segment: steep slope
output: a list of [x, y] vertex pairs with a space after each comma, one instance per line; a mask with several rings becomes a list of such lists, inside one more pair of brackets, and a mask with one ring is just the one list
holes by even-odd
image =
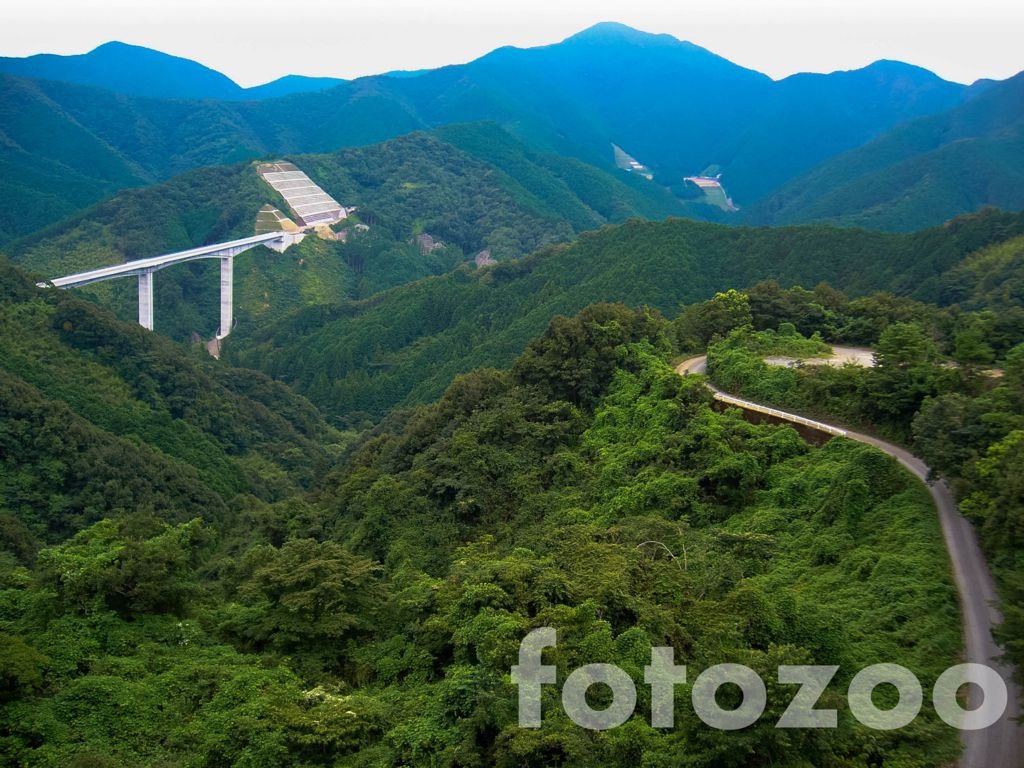
[[248, 328], [228, 341], [227, 354], [234, 363], [257, 368], [292, 384], [325, 411], [339, 417], [365, 413], [378, 417], [399, 403], [423, 402], [437, 395], [456, 374], [484, 365], [506, 366], [532, 337], [557, 314], [572, 314], [594, 301], [616, 301], [674, 312], [679, 304], [703, 300], [728, 288], [748, 286], [767, 278], [811, 288], [823, 280], [854, 295], [882, 289], [933, 301], [941, 291], [941, 277], [971, 252], [1024, 233], [1024, 215], [993, 214], [961, 220], [954, 225], [909, 236], [822, 227], [751, 229], [675, 220], [659, 223], [635, 221], [585, 234], [571, 245], [546, 249], [528, 258], [479, 271], [465, 269], [398, 288], [365, 301], [329, 307], [312, 307], [264, 331]]
[[896, 61], [879, 61], [859, 70], [834, 72], [830, 74], [798, 74], [779, 81], [774, 101], [767, 113], [752, 121], [742, 121], [744, 131], [740, 137], [735, 153], [726, 169], [730, 192], [735, 190], [749, 203], [772, 191], [780, 182], [798, 175], [825, 159], [862, 144], [877, 136], [884, 127], [894, 126], [914, 117], [939, 113], [959, 103], [965, 94], [962, 86], [945, 81], [929, 71]]
[[79, 123], [46, 94], [40, 84], [33, 81], [0, 76], [0, 191], [5, 203], [0, 209], [0, 243], [20, 234], [39, 229], [121, 189], [153, 181], [153, 175]]
[[21, 77], [65, 82], [96, 87], [126, 95], [163, 99], [227, 100], [248, 100], [272, 98], [298, 93], [314, 93], [324, 91], [346, 81], [338, 78], [288, 75], [258, 86], [243, 88], [223, 74], [194, 61], [140, 46], [111, 41], [87, 53], [75, 55], [40, 54], [22, 58], [0, 57], [0, 72]]
[[223, 103], [131, 98], [100, 89], [59, 82], [30, 80], [0, 74], [0, 159], [5, 171], [0, 182], [7, 195], [0, 216], [0, 244], [69, 215], [119, 190], [146, 185], [189, 169], [259, 156], [265, 151], [261, 142]]
[[[236, 268], [236, 304], [240, 323], [267, 319], [304, 306], [368, 296], [376, 291], [428, 275], [443, 273], [486, 248], [497, 261], [524, 255], [545, 244], [570, 240], [576, 232], [635, 216], [662, 218], [682, 208], [670, 194], [658, 187], [616, 177], [576, 160], [537, 155], [493, 124], [455, 127], [442, 135], [472, 149], [472, 155], [426, 134], [415, 134], [370, 147], [292, 159], [339, 201], [360, 207], [359, 217], [370, 225], [369, 232], [353, 232], [349, 242], [326, 242], [311, 238], [282, 256], [260, 249], [240, 256]], [[48, 277], [251, 234], [257, 210], [267, 201], [285, 207], [247, 164], [201, 169], [147, 189], [123, 193], [78, 216], [6, 248], [11, 259]], [[213, 263], [198, 262], [161, 273], [157, 280], [157, 330], [185, 339], [195, 330], [208, 335], [215, 327], [218, 283]], [[131, 280], [93, 285], [86, 291], [112, 306], [125, 321], [135, 316], [135, 287]], [[411, 240], [424, 233], [448, 246], [423, 252]]]
[[63, 81], [99, 87], [119, 93], [157, 98], [202, 99], [226, 99], [239, 97], [243, 89], [225, 75], [188, 59], [169, 55], [152, 49], [113, 41], [104, 44], [85, 54], [69, 55], [40, 54], [24, 58], [0, 57], [0, 72], [31, 78]]
[[331, 463], [327, 446], [340, 440], [308, 402], [256, 372], [228, 369], [132, 325], [118, 322], [109, 313], [68, 293], [37, 289], [24, 273], [0, 261], [0, 550], [33, 551], [40, 543], [63, 539], [99, 519], [143, 513], [176, 523], [196, 517], [225, 521], [232, 501], [243, 494], [272, 503], [308, 486]]
[[[939, 529], [924, 488], [878, 451], [842, 440], [814, 449], [788, 427], [749, 424], [734, 412], [715, 411], [701, 381], [676, 376], [668, 364], [670, 324], [646, 311], [599, 304], [571, 319], [559, 318], [505, 371], [481, 370], [456, 380], [437, 403], [398, 415], [363, 440], [312, 493], [268, 506], [237, 498], [228, 515], [169, 525], [145, 512], [102, 520], [37, 553], [0, 554], [3, 750], [8, 763], [54, 768], [72, 765], [301, 765], [305, 768], [396, 765], [607, 768], [641, 764], [676, 765], [681, 752], [697, 766], [720, 765], [736, 739], [680, 710], [677, 728], [653, 728], [645, 701], [622, 727], [588, 732], [545, 700], [542, 732], [518, 725], [515, 684], [507, 678], [522, 639], [535, 625], [555, 627], [559, 657], [572, 669], [601, 659], [641, 681], [652, 647], [675, 646], [694, 669], [741, 661], [770, 682], [781, 664], [833, 664], [840, 670], [822, 701], [838, 709], [840, 727], [779, 737], [775, 722], [790, 703], [792, 691], [769, 684], [767, 710], [742, 733], [744, 748], [775, 766], [863, 767], [883, 753], [887, 762], [933, 768], [956, 759], [957, 732], [940, 724], [929, 699], [908, 727], [880, 732], [858, 723], [841, 701], [856, 670], [895, 657], [929, 687], [960, 650], [958, 608]], [[28, 477], [47, 483], [62, 467], [46, 460], [29, 468]], [[30, 420], [0, 420], [0, 434], [32, 430]], [[80, 468], [95, 465], [93, 453], [83, 453]], [[45, 431], [36, 444], [60, 443]]]
[[[764, 75], [738, 66], [698, 46], [664, 35], [647, 34], [618, 24], [599, 24], [558, 44], [530, 49], [503, 48], [463, 67], [463, 91], [471, 87], [500, 96], [520, 113], [549, 115], [546, 130], [571, 145], [570, 154], [611, 162], [611, 141], [619, 144], [646, 164], [669, 175], [699, 164], [701, 168], [714, 160], [721, 133], [730, 134], [729, 124], [745, 110], [756, 109], [768, 96], [772, 82]], [[430, 84], [430, 75], [415, 81], [422, 88]], [[702, 113], [715, 115], [713, 120], [702, 119]]]
[[[317, 104], [308, 96], [291, 103], [325, 117], [344, 102], [348, 109], [365, 99], [369, 118], [387, 102], [394, 113], [430, 126], [481, 120], [496, 120], [531, 145], [605, 166], [612, 165], [611, 144], [615, 142], [648, 166], [667, 184], [717, 163], [728, 180], [736, 176], [730, 191], [742, 206], [833, 153], [859, 145], [903, 120], [956, 105], [964, 96], [964, 88], [916, 68], [889, 63], [852, 73], [836, 73], [775, 83], [765, 76], [738, 66], [698, 46], [668, 36], [643, 33], [618, 24], [599, 24], [558, 44], [530, 49], [502, 48], [469, 64], [442, 68], [409, 79], [365, 78], [322, 95], [332, 103]], [[751, 135], [761, 136], [762, 151], [745, 153]], [[253, 108], [269, 117], [279, 105], [265, 102]]]
[[764, 223], [783, 223], [799, 221], [830, 221], [842, 224], [900, 231], [936, 224], [959, 213], [988, 205], [1010, 210], [1024, 209], [1024, 73], [1006, 81], [989, 86], [963, 105], [946, 112], [901, 125], [871, 143], [826, 162], [788, 185], [751, 211], [749, 220]]
[[[373, 143], [415, 130], [464, 122], [495, 121], [537, 151], [573, 157], [610, 170], [614, 143], [651, 168], [662, 187], [678, 185], [682, 177], [718, 164], [731, 195], [742, 208], [835, 153], [856, 147], [905, 120], [954, 106], [966, 96], [966, 89], [914, 68], [885, 62], [854, 73], [797, 77], [778, 83], [696, 46], [665, 35], [652, 35], [614, 24], [602, 24], [554, 45], [530, 49], [503, 48], [465, 65], [446, 67], [409, 77], [378, 76], [343, 82], [325, 91], [255, 101], [167, 100], [126, 96], [69, 83], [38, 81], [32, 85], [45, 109], [47, 130], [65, 130], [68, 122], [113, 151], [144, 178], [162, 179], [190, 168], [268, 154], [333, 151], [340, 147]], [[30, 198], [12, 201], [14, 212], [32, 207]], [[275, 95], [296, 81], [266, 87]], [[12, 180], [32, 190], [31, 178]], [[108, 189], [97, 183], [93, 201]], [[324, 83], [315, 79], [302, 83], [319, 89]]]
[[947, 304], [959, 304], [967, 309], [989, 309], [1003, 313], [1024, 307], [1024, 237], [1017, 237], [998, 243], [973, 254], [943, 276], [939, 300]]
[[[931, 73], [904, 65], [872, 66], [857, 72], [795, 77], [776, 83], [760, 74], [735, 65], [698, 46], [664, 35], [650, 35], [616, 24], [599, 24], [557, 45], [523, 51], [503, 49], [465, 67], [468, 75], [484, 86], [503, 93], [519, 94], [537, 110], [554, 103], [568, 103], [588, 116], [586, 125], [604, 141], [619, 143], [669, 184], [714, 164], [719, 165], [735, 199], [744, 206], [826, 156], [861, 144], [885, 128], [910, 117], [947, 108], [962, 99], [962, 86], [943, 81]], [[579, 131], [579, 119], [570, 113], [557, 125], [560, 135], [574, 136], [574, 142], [607, 159], [607, 146]]]

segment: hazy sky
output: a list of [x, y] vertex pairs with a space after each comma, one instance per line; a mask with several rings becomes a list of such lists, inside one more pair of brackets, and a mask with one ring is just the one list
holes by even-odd
[[394, 69], [417, 69], [467, 61], [502, 45], [531, 46], [555, 42], [598, 21], [615, 20], [650, 32], [667, 32], [777, 78], [800, 71], [826, 71], [855, 68], [880, 58], [900, 59], [932, 69], [947, 78], [967, 83], [981, 77], [1004, 78], [1024, 69], [1024, 0], [502, 0], [205, 0], [0, 0], [0, 55], [23, 56], [38, 52], [81, 53], [113, 38], [201, 61], [248, 87], [290, 73], [351, 77]]

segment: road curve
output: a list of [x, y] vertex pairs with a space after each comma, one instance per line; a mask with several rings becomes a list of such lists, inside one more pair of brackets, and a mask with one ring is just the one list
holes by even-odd
[[[1024, 764], [1024, 728], [1017, 723], [1020, 713], [1020, 691], [1014, 679], [1012, 666], [1002, 661], [1002, 652], [993, 639], [993, 628], [1002, 622], [993, 578], [978, 544], [973, 526], [960, 514], [952, 493], [944, 482], [928, 483], [929, 469], [923, 462], [903, 448], [868, 435], [828, 425], [823, 425], [844, 432], [847, 438], [871, 445], [888, 454], [925, 483], [936, 505], [960, 600], [964, 637], [965, 661], [987, 665], [998, 671], [1007, 686], [1008, 705], [1002, 718], [987, 729], [961, 732], [963, 749], [959, 765], [963, 768], [1022, 768]], [[675, 368], [678, 374], [706, 373], [706, 356], [697, 356], [684, 361]], [[971, 685], [968, 705], [972, 710], [981, 704], [980, 691]], [[773, 409], [778, 417], [805, 424], [807, 420], [797, 415]], [[707, 383], [718, 399], [736, 404], [736, 400]]]

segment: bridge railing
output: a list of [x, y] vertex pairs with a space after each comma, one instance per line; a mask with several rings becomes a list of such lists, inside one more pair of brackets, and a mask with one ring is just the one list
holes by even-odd
[[153, 277], [155, 272], [166, 267], [198, 259], [219, 259], [221, 263], [220, 276], [220, 323], [217, 338], [222, 339], [230, 333], [233, 323], [233, 258], [239, 254], [262, 244], [281, 253], [293, 243], [300, 242], [306, 235], [302, 232], [290, 232], [280, 231], [260, 234], [228, 242], [197, 247], [183, 251], [135, 260], [124, 263], [66, 276], [39, 283], [39, 287], [53, 286], [59, 288], [79, 287], [98, 282], [132, 276], [137, 277], [139, 282], [138, 312], [140, 325], [150, 330], [154, 327]]
[[43, 288], [48, 283], [60, 288], [73, 287], [80, 287], [91, 283], [137, 275], [144, 272], [156, 271], [165, 267], [197, 259], [210, 258], [232, 255], [260, 244], [271, 246], [280, 240], [284, 246], [290, 238], [298, 239], [298, 235], [281, 231], [262, 234], [224, 243], [213, 244], [153, 257], [148, 257], [88, 271], [56, 278], [39, 284]]
[[787, 421], [803, 425], [816, 430], [836, 436], [846, 437], [848, 432], [840, 428], [791, 413], [738, 398], [715, 389], [714, 394], [715, 399], [728, 404], [735, 405], [744, 409], [761, 413]]

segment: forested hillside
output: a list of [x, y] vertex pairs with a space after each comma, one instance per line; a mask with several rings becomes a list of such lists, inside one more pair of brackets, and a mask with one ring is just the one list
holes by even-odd
[[[658, 187], [679, 187], [682, 177], [719, 165], [732, 196], [744, 208], [820, 162], [861, 145], [908, 119], [946, 111], [970, 96], [966, 88], [909, 65], [884, 61], [857, 71], [792, 77], [778, 82], [671, 36], [647, 34], [617, 24], [601, 24], [555, 45], [526, 49], [502, 48], [468, 64], [445, 67], [410, 78], [379, 76], [343, 82], [326, 91], [258, 100], [160, 98], [167, 83], [157, 78], [147, 98], [114, 92], [141, 88], [140, 79], [150, 65], [93, 72], [76, 66], [76, 78], [113, 89], [0, 74], [0, 153], [7, 204], [0, 214], [0, 239], [25, 234], [117, 189], [157, 181], [197, 167], [272, 155], [335, 151], [343, 147], [369, 144], [414, 131], [467, 122], [494, 121], [535, 150], [575, 158], [609, 171], [613, 169], [613, 142], [653, 169]], [[95, 158], [90, 164], [66, 155], [65, 146], [85, 146]], [[208, 89], [215, 74], [187, 61], [204, 74], [194, 86]], [[182, 63], [171, 58], [157, 67], [181, 68]], [[30, 114], [33, 131], [25, 131], [22, 116]], [[710, 216], [712, 208], [694, 208], [694, 215]], [[65, 175], [75, 183], [66, 190], [60, 181]], [[116, 47], [106, 52], [116, 58], [125, 52]]]
[[1024, 232], [1024, 216], [992, 213], [958, 220], [947, 226], [907, 236], [820, 227], [749, 229], [675, 220], [659, 223], [635, 221], [584, 235], [570, 246], [545, 249], [529, 258], [480, 271], [465, 269], [405, 286], [361, 302], [309, 308], [264, 330], [243, 330], [227, 344], [228, 358], [238, 364], [255, 367], [292, 384], [334, 417], [350, 418], [358, 411], [375, 419], [397, 404], [427, 401], [440, 393], [455, 374], [483, 365], [507, 365], [555, 314], [571, 314], [596, 301], [621, 301], [633, 306], [645, 304], [673, 314], [681, 303], [699, 302], [727, 288], [749, 286], [769, 275], [785, 285], [815, 286], [824, 281], [855, 296], [879, 290], [935, 301], [943, 291], [943, 277], [971, 253]]
[[945, 304], [959, 304], [969, 309], [989, 309], [1003, 313], [1019, 311], [1024, 305], [1024, 238], [1018, 237], [998, 243], [973, 254], [943, 276], [940, 301]]
[[202, 352], [192, 353], [135, 325], [120, 323], [102, 309], [63, 292], [38, 289], [17, 269], [0, 263], [0, 412], [0, 515], [4, 547], [30, 560], [40, 544], [58, 542], [100, 520], [143, 514], [174, 524], [199, 517], [214, 525], [227, 525], [234, 516], [285, 500], [313, 482], [341, 450], [343, 437], [326, 425], [313, 405], [260, 373], [217, 366]]
[[[572, 318], [556, 318], [507, 371], [480, 370], [456, 380], [437, 403], [393, 416], [318, 484], [314, 492], [269, 505], [246, 497], [229, 504], [230, 514], [182, 522], [148, 509], [60, 532], [59, 542], [37, 552], [8, 545], [0, 560], [1, 754], [5, 761], [43, 766], [276, 765], [574, 766], [675, 764], [681, 754], [694, 767], [772, 765], [944, 765], [957, 754], [956, 732], [939, 724], [929, 703], [910, 727], [871, 732], [852, 720], [842, 694], [852, 674], [868, 664], [899, 658], [928, 688], [959, 651], [957, 604], [938, 527], [926, 491], [880, 452], [841, 440], [813, 449], [787, 427], [757, 426], [713, 410], [705, 387], [672, 372], [673, 328], [655, 313], [599, 304]], [[689, 706], [689, 687], [679, 686], [676, 729], [651, 729], [647, 688], [627, 725], [603, 733], [579, 729], [563, 715], [556, 686], [544, 686], [543, 731], [516, 726], [516, 692], [507, 679], [524, 633], [544, 624], [558, 627], [558, 683], [581, 664], [613, 661], [640, 680], [652, 646], [670, 645], [694, 672], [725, 658], [750, 665], [770, 681], [778, 664], [836, 664], [841, 670], [821, 705], [839, 708], [839, 729], [781, 732], [773, 726], [795, 691], [770, 682], [768, 711], [741, 735], [702, 726]], [[60, 348], [65, 364], [128, 365], [176, 349], [67, 296], [52, 305], [22, 281], [2, 304], [11, 330], [41, 332], [47, 358]], [[28, 353], [2, 356], [8, 375], [32, 378], [43, 363]], [[112, 392], [115, 384], [76, 376], [85, 398]], [[177, 354], [176, 376], [153, 379], [158, 387], [200, 369]], [[3, 421], [9, 436], [29, 427], [32, 416], [18, 412]], [[102, 458], [89, 451], [74, 455], [82, 471], [102, 468]], [[33, 472], [60, 472], [61, 458], [52, 450]], [[28, 505], [7, 490], [12, 520], [20, 521]], [[184, 429], [194, 414], [170, 413], [169, 429]], [[213, 385], [207, 402], [232, 395]], [[24, 407], [17, 396], [4, 398], [4, 408]], [[116, 353], [125, 343], [139, 348], [131, 357]], [[4, 489], [17, 471], [4, 463]]]
[[35, 82], [0, 75], [0, 131], [5, 138], [0, 144], [0, 191], [7, 203], [0, 210], [0, 243], [37, 230], [75, 213], [100, 199], [128, 187], [139, 186], [154, 179], [144, 169], [110, 147], [108, 143], [71, 121], [53, 116], [54, 108]]
[[[994, 664], [989, 628], [1024, 683], [1024, 75], [963, 86], [901, 61], [775, 80], [680, 39], [603, 22], [550, 46], [498, 49], [465, 64], [346, 80], [291, 75], [251, 90], [196, 62], [116, 42], [79, 55], [0, 60], [0, 767], [37, 768], [952, 768], [1009, 768], [1024, 740], [1010, 706], [995, 729], [968, 735], [936, 710], [938, 677], [965, 660]], [[218, 341], [222, 276], [216, 259], [188, 261], [154, 273], [154, 332], [141, 328], [135, 276], [61, 291], [45, 280], [129, 261], [305, 224], [256, 170], [280, 159], [309, 174], [270, 176], [308, 220], [330, 206], [332, 217], [281, 253], [259, 246], [234, 256], [232, 331]], [[570, 674], [589, 664], [615, 664], [635, 683], [636, 708], [619, 726], [589, 729], [567, 713]], [[765, 684], [766, 706], [756, 721], [733, 730], [709, 725], [698, 676], [721, 664], [749, 666]], [[245, 5], [234, 33], [272, 23], [282, 46], [250, 53], [282, 61], [321, 23], [346, 56], [360, 24], [280, 4]], [[521, 720], [529, 633], [555, 628], [543, 652], [540, 729]], [[673, 727], [652, 726], [656, 655], [667, 646], [686, 673], [672, 682]], [[823, 721], [781, 724], [815, 687], [784, 682], [788, 666], [837, 671], [814, 705]], [[858, 694], [853, 677], [877, 664], [906, 667], [921, 685], [922, 702], [892, 679]], [[595, 713], [625, 698], [589, 670], [574, 678]], [[732, 681], [710, 691], [722, 713], [758, 703]], [[868, 703], [881, 712], [919, 707], [901, 727], [871, 727]], [[446, 14], [439, 11], [417, 41], [440, 55]], [[724, 391], [794, 412], [787, 414], [726, 398]]]
[[[747, 292], [729, 291], [685, 310], [673, 325], [682, 348], [707, 349], [708, 369], [715, 383], [729, 392], [833, 423], [846, 424], [905, 444], [953, 488], [963, 512], [975, 525], [999, 587], [1005, 621], [997, 635], [1018, 668], [1024, 661], [1024, 499], [1020, 492], [1024, 436], [1024, 306], [1001, 304], [998, 294], [990, 309], [967, 313], [958, 306], [946, 308], [880, 295], [851, 301], [831, 290], [781, 289], [773, 283], [761, 283]], [[769, 365], [765, 356], [784, 354], [799, 358], [820, 357], [822, 341], [871, 345], [875, 366]], [[1012, 246], [1013, 241], [966, 260], [972, 264]]]
[[909, 231], [941, 222], [960, 213], [991, 205], [1011, 212], [1024, 209], [1024, 73], [995, 85], [956, 109], [901, 125], [872, 142], [830, 160], [787, 185], [744, 216], [750, 222], [775, 224], [822, 221], [894, 231]]
[[[261, 248], [244, 254], [236, 260], [236, 308], [241, 328], [306, 306], [366, 297], [378, 291], [428, 275], [445, 273], [485, 248], [496, 261], [524, 255], [545, 244], [570, 240], [577, 232], [631, 216], [662, 217], [682, 208], [666, 191], [651, 186], [639, 187], [577, 161], [534, 154], [494, 124], [452, 128], [444, 135], [473, 148], [470, 154], [427, 134], [413, 134], [378, 145], [323, 155], [291, 158], [342, 204], [359, 206], [358, 219], [370, 225], [369, 232], [352, 231], [347, 243], [310, 239], [280, 255]], [[268, 201], [285, 210], [287, 205], [258, 177], [250, 163], [197, 170], [156, 186], [121, 194], [77, 216], [5, 248], [10, 259], [46, 278], [252, 234], [257, 210]], [[156, 329], [180, 341], [195, 332], [208, 336], [217, 329], [218, 283], [216, 263], [195, 262], [159, 273], [156, 282]], [[90, 286], [86, 291], [129, 321], [136, 313], [136, 288], [132, 279]], [[424, 254], [412, 240], [424, 232], [447, 246]]]
[[69, 82], [101, 88], [119, 93], [152, 98], [179, 99], [213, 99], [236, 100], [276, 97], [298, 92], [318, 92], [341, 83], [339, 79], [289, 76], [252, 88], [243, 88], [224, 75], [196, 62], [143, 47], [112, 41], [99, 46], [88, 53], [73, 55], [39, 54], [23, 58], [0, 57], [0, 72], [28, 78]]

